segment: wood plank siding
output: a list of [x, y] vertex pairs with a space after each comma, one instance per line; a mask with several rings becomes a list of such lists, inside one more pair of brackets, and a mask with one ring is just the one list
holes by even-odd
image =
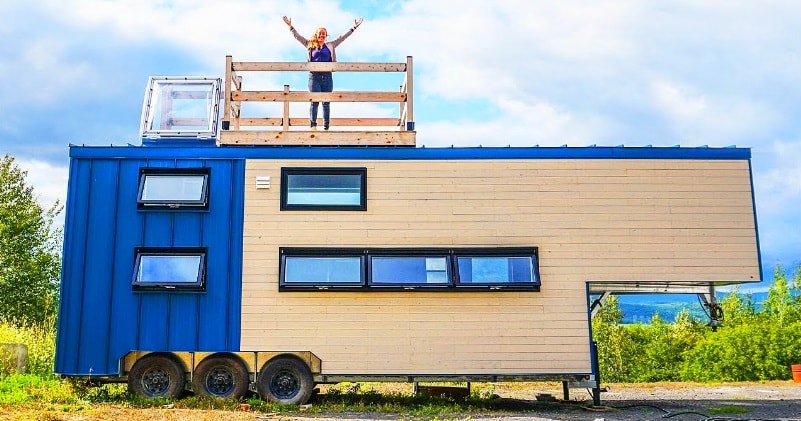
[[[241, 350], [311, 351], [322, 360], [322, 374], [459, 374], [590, 373], [586, 281], [593, 280], [749, 281], [760, 278], [749, 164], [747, 160], [585, 159], [379, 160], [304, 160], [248, 159], [246, 164], [245, 185]], [[372, 291], [368, 292], [278, 292], [279, 246], [350, 247], [354, 246], [405, 247], [539, 246], [541, 291], [483, 292]], [[367, 211], [279, 211], [281, 167], [367, 167]], [[256, 176], [271, 176], [270, 189], [255, 189]]]

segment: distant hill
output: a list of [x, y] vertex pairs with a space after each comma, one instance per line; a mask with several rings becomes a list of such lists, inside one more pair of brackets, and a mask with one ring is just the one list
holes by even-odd
[[[691, 294], [645, 294], [641, 295], [619, 295], [619, 306], [624, 315], [623, 323], [648, 323], [652, 318], [654, 314], [658, 313], [661, 319], [670, 322], [674, 321], [676, 316], [681, 310], [686, 309], [694, 316], [702, 320], [707, 320], [705, 309], [699, 301], [697, 295]], [[761, 303], [767, 296], [767, 292], [756, 292], [751, 294], [757, 304]], [[718, 300], [722, 299], [727, 293], [718, 293]]]

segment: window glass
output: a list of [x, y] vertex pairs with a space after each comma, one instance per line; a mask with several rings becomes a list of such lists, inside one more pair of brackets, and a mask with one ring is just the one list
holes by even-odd
[[438, 284], [445, 285], [449, 284], [447, 265], [447, 257], [411, 256], [377, 256], [371, 258], [371, 283], [396, 285], [401, 284]]
[[366, 168], [283, 168], [282, 173], [281, 204], [283, 210], [301, 209], [342, 210], [366, 210]]
[[535, 271], [533, 259], [527, 256], [523, 257], [506, 257], [486, 256], [464, 257], [457, 257], [457, 263], [459, 270], [459, 283], [490, 284], [523, 283], [533, 283], [537, 281]]
[[220, 83], [219, 79], [196, 78], [186, 77], [179, 78], [163, 77], [151, 77], [148, 82], [145, 98], [140, 130], [142, 138], [154, 139], [165, 138], [209, 138], [216, 137], [217, 129]]
[[313, 205], [359, 205], [361, 192], [361, 177], [357, 175], [289, 175], [287, 179], [287, 204], [294, 205], [304, 204]]
[[362, 258], [358, 256], [287, 256], [284, 259], [282, 283], [289, 284], [361, 284], [363, 280], [362, 269]]
[[201, 175], [145, 175], [142, 196], [142, 201], [197, 201], [202, 200], [204, 193], [204, 187], [205, 177]]
[[201, 168], [197, 169], [151, 169], [143, 168], [141, 172], [139, 194], [137, 205], [139, 209], [152, 208], [160, 208], [175, 209], [183, 207], [199, 208], [208, 209], [208, 169]]
[[174, 251], [174, 249], [164, 249], [164, 251], [137, 251], [133, 286], [145, 288], [149, 287], [188, 288], [196, 289], [204, 287], [205, 265], [205, 251]]

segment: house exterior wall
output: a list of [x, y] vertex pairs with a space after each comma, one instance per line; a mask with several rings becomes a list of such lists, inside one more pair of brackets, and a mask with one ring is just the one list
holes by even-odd
[[[693, 281], [719, 283], [759, 281], [759, 255], [748, 149], [730, 148], [516, 148], [208, 147], [172, 145], [156, 147], [72, 147], [65, 224], [64, 254], [56, 352], [56, 373], [72, 375], [118, 375], [120, 359], [129, 351], [222, 351], [311, 352], [321, 359], [323, 375], [461, 374], [518, 375], [590, 373], [587, 281]], [[538, 247], [541, 291], [279, 291], [279, 247]], [[280, 211], [281, 167], [367, 167], [367, 211]], [[209, 249], [205, 292], [133, 291], [132, 284], [135, 247], [204, 247]], [[211, 169], [209, 210], [137, 210], [138, 173], [141, 167], [207, 167]], [[271, 176], [270, 189], [255, 189], [256, 176]]]
[[[457, 159], [396, 160], [386, 159], [249, 159], [246, 166], [241, 350], [312, 350], [322, 361], [323, 374], [507, 374], [590, 373], [590, 355], [586, 284], [587, 280], [747, 281], [760, 279], [749, 160], [665, 159], [472, 159], [461, 157]], [[534, 246], [539, 248], [541, 291], [430, 292], [342, 291], [279, 292], [279, 247], [455, 247]], [[280, 176], [282, 167], [367, 167], [367, 211], [280, 211]], [[255, 189], [256, 176], [270, 176], [274, 183], [268, 191]]]

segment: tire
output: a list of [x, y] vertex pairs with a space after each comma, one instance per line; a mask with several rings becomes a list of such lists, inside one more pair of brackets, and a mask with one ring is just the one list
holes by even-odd
[[192, 382], [195, 393], [218, 398], [229, 398], [238, 399], [242, 397], [247, 393], [249, 384], [249, 377], [247, 369], [241, 361], [237, 357], [228, 355], [212, 355], [201, 361], [195, 369]]
[[288, 357], [280, 357], [270, 361], [260, 370], [257, 382], [257, 391], [263, 400], [289, 405], [299, 405], [305, 403], [311, 396], [314, 386], [312, 375], [308, 367], [302, 362], [297, 359]]
[[178, 398], [182, 395], [184, 390], [185, 374], [183, 367], [175, 360], [169, 356], [157, 354], [150, 354], [136, 361], [128, 375], [128, 384], [129, 390], [145, 398], [154, 398], [161, 397]]

